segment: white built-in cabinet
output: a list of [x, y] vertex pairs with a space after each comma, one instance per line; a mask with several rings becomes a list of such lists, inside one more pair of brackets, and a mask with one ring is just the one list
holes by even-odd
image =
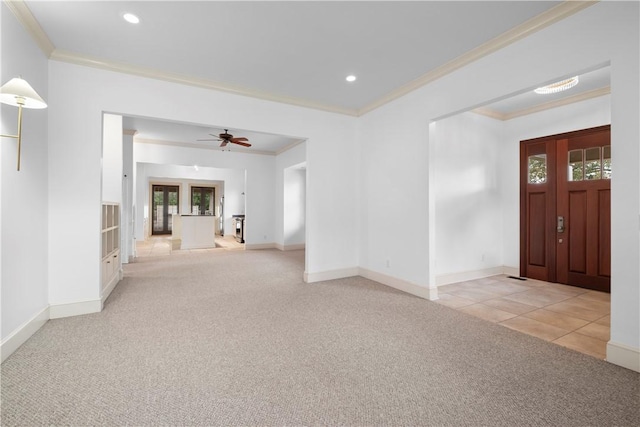
[[103, 291], [107, 288], [112, 288], [119, 281], [120, 277], [121, 264], [120, 259], [120, 205], [116, 203], [110, 203], [104, 202], [102, 205], [102, 250], [101, 254], [102, 258], [102, 271], [101, 290]]

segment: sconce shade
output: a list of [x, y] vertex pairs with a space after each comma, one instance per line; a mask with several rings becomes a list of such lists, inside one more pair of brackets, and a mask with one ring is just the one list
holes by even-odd
[[3, 85], [0, 89], [0, 102], [6, 104], [18, 107], [20, 104], [17, 100], [21, 98], [24, 100], [23, 108], [39, 109], [46, 108], [47, 105], [44, 101], [26, 81], [20, 78], [13, 78]]

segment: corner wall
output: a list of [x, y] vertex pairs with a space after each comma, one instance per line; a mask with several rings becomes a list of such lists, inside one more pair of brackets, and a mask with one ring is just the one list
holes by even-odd
[[[344, 272], [357, 267], [356, 235], [354, 229], [343, 222], [341, 213], [332, 207], [339, 205], [351, 213], [356, 210], [354, 196], [357, 179], [352, 165], [356, 163], [355, 136], [356, 118], [199, 88], [54, 61], [50, 61], [49, 163], [50, 239], [56, 242], [55, 250], [50, 250], [50, 301], [59, 304], [98, 299], [100, 255], [100, 195], [101, 121], [103, 112], [145, 117], [204, 125], [223, 123], [230, 127], [298, 137], [307, 140], [307, 221], [306, 263], [309, 274], [326, 272]], [[254, 218], [247, 226], [247, 234], [256, 239], [253, 243], [274, 242], [275, 211], [262, 211], [260, 207], [269, 205], [275, 194], [273, 175], [275, 171], [273, 162], [268, 172], [271, 177], [262, 184], [259, 177], [247, 176], [247, 215]], [[184, 165], [202, 164], [202, 158], [210, 158], [212, 150], [192, 150], [191, 155], [176, 150], [176, 163]]]
[[[47, 141], [48, 109], [23, 109], [21, 170], [17, 172], [17, 139], [1, 138], [0, 192], [0, 281], [2, 361], [48, 320], [48, 269], [49, 263], [48, 190]], [[1, 85], [15, 77], [22, 76], [45, 101], [49, 102], [48, 85], [48, 60], [2, 1], [0, 14], [2, 31], [1, 50]], [[3, 134], [17, 134], [17, 107], [1, 104], [1, 126]]]
[[436, 281], [439, 285], [470, 279], [464, 274], [489, 275], [502, 270], [502, 205], [500, 195], [500, 151], [505, 123], [473, 113], [468, 112], [435, 122], [432, 143], [434, 147], [432, 154], [435, 158], [435, 179], [439, 184], [435, 189], [436, 229]]
[[[615, 349], [632, 348], [636, 359], [635, 370], [640, 370], [640, 308], [640, 269], [637, 262], [640, 257], [640, 178], [638, 166], [640, 160], [638, 119], [640, 115], [639, 88], [639, 4], [635, 2], [599, 2], [565, 19], [482, 58], [359, 118], [358, 123], [361, 197], [359, 204], [360, 229], [359, 250], [361, 267], [376, 274], [382, 274], [430, 291], [435, 287], [436, 240], [433, 235], [437, 226], [435, 193], [448, 183], [440, 183], [431, 174], [437, 163], [429, 136], [429, 123], [535, 87], [541, 84], [611, 63], [611, 90], [612, 160], [619, 170], [612, 182], [612, 304], [611, 339], [607, 359], [624, 366], [628, 358]], [[389, 232], [402, 219], [411, 219], [411, 234]]]

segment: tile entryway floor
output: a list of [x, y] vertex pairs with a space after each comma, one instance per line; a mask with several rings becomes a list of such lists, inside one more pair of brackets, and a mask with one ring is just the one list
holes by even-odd
[[610, 336], [610, 294], [575, 287], [529, 279], [522, 281], [502, 275], [486, 278], [446, 285], [438, 287], [438, 303], [521, 332], [526, 333], [601, 359], [606, 359], [606, 344]]
[[217, 236], [215, 237], [216, 248], [200, 249], [172, 250], [170, 236], [152, 236], [142, 241], [136, 241], [136, 257], [161, 256], [176, 254], [182, 254], [196, 252], [207, 252], [225, 250], [243, 250], [245, 245], [237, 242], [233, 236], [228, 235], [223, 237]]

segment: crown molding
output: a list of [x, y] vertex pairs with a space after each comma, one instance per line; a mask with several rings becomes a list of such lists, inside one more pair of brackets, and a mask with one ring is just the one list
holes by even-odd
[[14, 15], [36, 42], [45, 55], [49, 58], [55, 49], [55, 47], [49, 38], [33, 15], [27, 5], [21, 0], [4, 0], [5, 5], [9, 8]]
[[519, 117], [571, 104], [610, 94], [611, 91], [609, 86], [592, 90], [561, 99], [544, 103], [528, 108], [509, 113], [502, 113], [489, 109], [491, 108], [482, 107], [471, 110], [472, 112], [499, 120], [506, 121]]
[[217, 146], [201, 145], [187, 142], [171, 141], [150, 139], [140, 138], [134, 138], [134, 143], [152, 144], [157, 145], [174, 146], [195, 149], [201, 149], [234, 153], [239, 154], [252, 154], [261, 155], [274, 156], [277, 154], [270, 151], [260, 150], [238, 149], [233, 151], [229, 150], [224, 150]]
[[434, 81], [452, 72], [574, 14], [600, 1], [596, 0], [577, 1], [567, 0], [535, 17], [468, 52], [408, 83], [403, 85], [377, 100], [358, 110], [328, 105], [305, 100], [200, 78], [117, 62], [58, 49], [52, 43], [23, 0], [3, 0], [16, 17], [32, 36], [46, 56], [53, 60], [160, 80], [230, 93], [259, 99], [356, 117], [361, 116]]
[[473, 62], [524, 38], [578, 12], [597, 3], [600, 0], [578, 1], [565, 0], [564, 2], [486, 42], [474, 49], [438, 67], [416, 79], [400, 87], [356, 112], [357, 116], [361, 116], [422, 87]]
[[244, 87], [217, 82], [212, 80], [163, 71], [147, 67], [133, 65], [80, 54], [59, 49], [55, 49], [50, 56], [50, 59], [73, 64], [134, 75], [207, 89], [221, 91], [243, 96], [319, 110], [345, 115], [356, 116], [356, 110], [322, 104], [291, 97], [269, 93]]
[[138, 133], [138, 131], [134, 129], [123, 129], [123, 135], [127, 135], [134, 136]]
[[280, 149], [275, 152], [275, 155], [279, 155], [297, 146], [306, 141], [305, 139], [300, 139]]

